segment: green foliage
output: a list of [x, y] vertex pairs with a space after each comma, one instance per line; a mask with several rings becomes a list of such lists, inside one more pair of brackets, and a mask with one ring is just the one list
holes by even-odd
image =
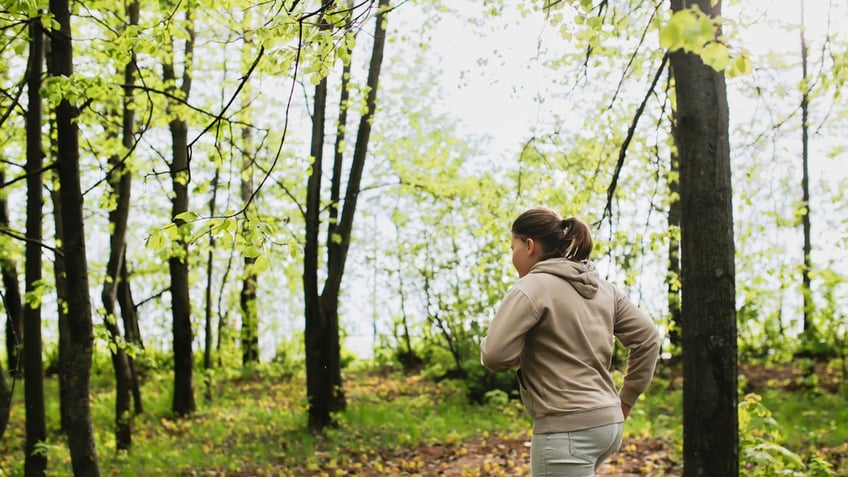
[[740, 403], [738, 417], [739, 421], [740, 459], [748, 475], [767, 476], [817, 476], [824, 477], [834, 475], [830, 466], [819, 457], [814, 457], [808, 465], [800, 456], [779, 444], [783, 438], [779, 425], [772, 415], [771, 411], [763, 405], [761, 396], [748, 393]]
[[699, 55], [703, 62], [717, 71], [726, 71], [728, 75], [732, 77], [749, 73], [752, 68], [751, 62], [744, 52], [731, 61], [731, 54], [725, 39], [716, 35], [720, 30], [721, 19], [711, 18], [696, 6], [675, 12], [660, 32], [660, 45], [672, 51], [681, 50]]
[[301, 374], [305, 368], [305, 350], [304, 337], [302, 332], [297, 332], [288, 338], [281, 340], [277, 346], [271, 362], [284, 371], [284, 374], [290, 377], [296, 376]]
[[[434, 445], [461, 448], [466, 441], [498, 435], [529, 438], [530, 422], [519, 401], [509, 392], [498, 390], [486, 392], [479, 404], [467, 398], [467, 383], [457, 379], [436, 381], [421, 374], [407, 374], [366, 367], [363, 363], [346, 371], [347, 410], [338, 416], [339, 427], [330, 429], [322, 436], [308, 432], [303, 374], [292, 375], [289, 365], [277, 363], [255, 364], [245, 368], [218, 368], [211, 371], [212, 402], [202, 402], [195, 416], [174, 420], [170, 408], [172, 375], [167, 370], [153, 369], [143, 374], [144, 415], [134, 416], [134, 442], [132, 451], [116, 453], [111, 428], [114, 418], [114, 395], [110, 381], [111, 369], [107, 352], [96, 353], [92, 397], [92, 411], [104, 473], [111, 475], [160, 475], [164, 473], [197, 474], [214, 472], [283, 475], [296, 475], [336, 468], [354, 468], [361, 459], [388, 467], [386, 451], [415, 453], [420, 446]], [[740, 399], [740, 456], [744, 475], [761, 476], [795, 475], [824, 476], [843, 475], [848, 468], [848, 426], [848, 402], [844, 396], [821, 391], [796, 391], [776, 385], [759, 396], [750, 394]], [[642, 452], [637, 443], [649, 439], [669, 443], [668, 460], [680, 463], [682, 440], [682, 395], [677, 382], [661, 373], [633, 409], [625, 427], [625, 440], [635, 447], [622, 449], [627, 454]], [[23, 386], [16, 386], [10, 427], [0, 445], [0, 466], [8, 477], [21, 475], [24, 417]], [[47, 454], [50, 472], [62, 475], [71, 472], [68, 452], [58, 426], [58, 399], [47, 400], [48, 437], [40, 447]], [[47, 378], [45, 396], [57, 396], [57, 378]], [[617, 384], [621, 382], [622, 372], [614, 372]]]

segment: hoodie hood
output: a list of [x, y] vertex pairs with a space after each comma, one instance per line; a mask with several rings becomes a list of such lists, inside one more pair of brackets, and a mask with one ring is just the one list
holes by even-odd
[[576, 291], [582, 296], [587, 299], [592, 299], [598, 291], [599, 283], [599, 276], [597, 271], [593, 264], [589, 262], [577, 262], [562, 258], [554, 258], [541, 261], [532, 266], [528, 274], [541, 273], [547, 273], [561, 278], [569, 282]]

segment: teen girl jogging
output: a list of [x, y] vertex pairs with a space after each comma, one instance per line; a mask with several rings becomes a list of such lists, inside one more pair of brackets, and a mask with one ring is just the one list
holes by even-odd
[[[532, 476], [591, 477], [606, 459], [620, 447], [624, 421], [640, 394], [644, 392], [651, 381], [659, 350], [658, 328], [627, 297], [600, 276], [589, 258], [593, 248], [591, 233], [586, 223], [574, 217], [565, 219], [550, 208], [533, 208], [522, 213], [512, 225], [512, 262], [520, 278], [505, 296], [481, 345], [481, 362], [493, 371], [505, 371], [517, 365], [522, 403], [533, 420], [531, 462]], [[614, 336], [628, 349], [627, 369], [621, 389], [617, 391], [610, 371]]]

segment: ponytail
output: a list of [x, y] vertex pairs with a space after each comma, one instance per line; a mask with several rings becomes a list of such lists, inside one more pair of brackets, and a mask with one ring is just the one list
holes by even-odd
[[536, 207], [523, 212], [515, 221], [512, 226], [512, 234], [525, 239], [530, 237], [542, 246], [543, 254], [542, 259], [557, 258], [566, 258], [572, 261], [583, 261], [588, 260], [593, 249], [593, 241], [589, 227], [584, 221], [576, 217], [571, 217], [564, 219], [554, 210], [542, 207]]
[[593, 249], [593, 241], [589, 227], [583, 220], [573, 216], [562, 220], [563, 234], [563, 242], [568, 244], [563, 254], [565, 258], [575, 261], [581, 261], [588, 260]]

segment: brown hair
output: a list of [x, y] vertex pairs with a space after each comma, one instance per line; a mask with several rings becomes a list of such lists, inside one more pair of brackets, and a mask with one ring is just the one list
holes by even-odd
[[542, 246], [542, 260], [553, 258], [563, 257], [573, 261], [581, 261], [588, 260], [593, 248], [593, 241], [589, 227], [584, 221], [576, 217], [571, 217], [564, 219], [554, 210], [543, 207], [537, 207], [525, 211], [514, 221], [511, 230], [512, 234], [523, 239], [531, 238]]

